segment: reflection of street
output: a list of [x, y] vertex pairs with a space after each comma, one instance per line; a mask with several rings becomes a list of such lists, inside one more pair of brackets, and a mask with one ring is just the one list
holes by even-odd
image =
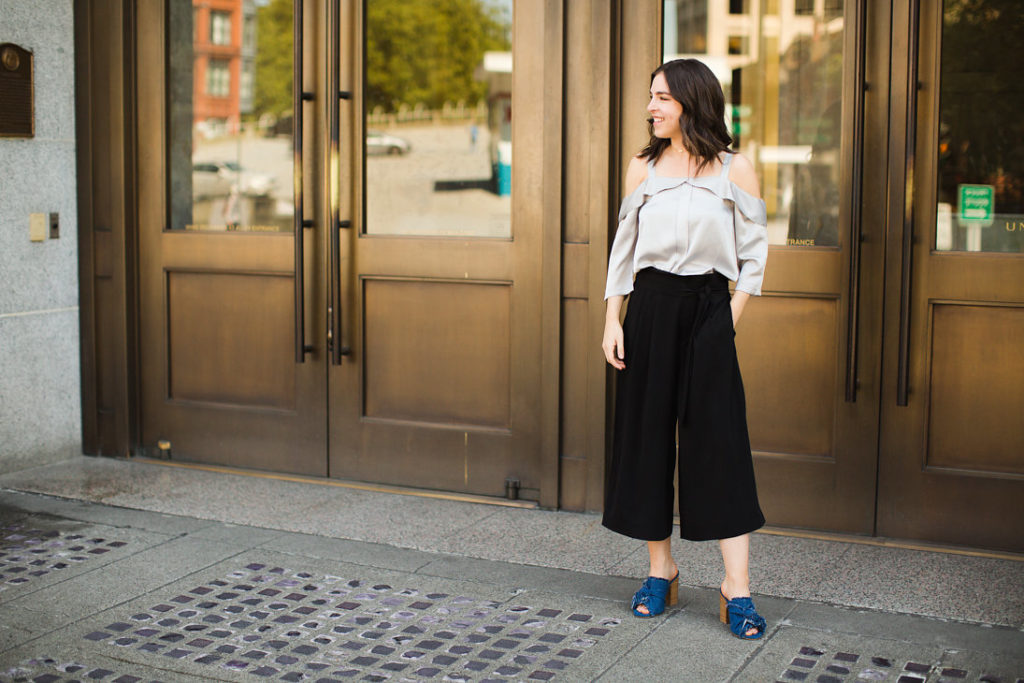
[[[396, 234], [505, 237], [511, 235], [510, 196], [498, 197], [493, 190], [492, 171], [488, 150], [488, 130], [478, 126], [476, 145], [472, 139], [471, 124], [398, 127], [381, 131], [410, 142], [411, 152], [403, 155], [368, 156], [366, 160], [367, 178], [366, 230], [374, 234]], [[196, 198], [192, 207], [192, 229], [215, 230], [291, 231], [293, 186], [291, 141], [288, 137], [267, 138], [244, 136], [197, 142], [193, 163], [235, 161], [246, 173], [267, 175], [273, 179], [272, 189], [266, 197], [240, 192], [234, 200], [228, 190], [214, 196]]]
[[194, 201], [192, 209], [193, 221], [185, 229], [194, 230], [215, 230], [266, 232], [293, 232], [292, 212], [289, 204], [287, 214], [281, 213], [281, 207], [272, 198], [228, 195]]
[[210, 230], [293, 231], [293, 164], [291, 139], [287, 137], [264, 138], [251, 135], [244, 135], [197, 141], [192, 163], [200, 165], [204, 162], [236, 162], [249, 177], [266, 177], [272, 181], [270, 192], [254, 193], [251, 183], [244, 177], [234, 180], [229, 172], [227, 177], [232, 187], [240, 187], [241, 191], [233, 197], [230, 189], [213, 196], [196, 197], [192, 209], [192, 229]]
[[[488, 189], [492, 175], [488, 149], [488, 130], [478, 126], [476, 144], [473, 145], [471, 124], [453, 124], [390, 128], [382, 132], [403, 138], [411, 144], [411, 152], [403, 156], [371, 156], [366, 159], [367, 177], [366, 230], [374, 234], [400, 234], [505, 237], [511, 235], [510, 196], [500, 197]], [[437, 186], [449, 187], [462, 180], [468, 189], [436, 191]]]

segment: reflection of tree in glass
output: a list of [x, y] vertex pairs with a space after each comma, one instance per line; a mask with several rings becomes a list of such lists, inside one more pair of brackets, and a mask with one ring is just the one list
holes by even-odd
[[257, 8], [257, 49], [254, 91], [254, 113], [257, 117], [263, 114], [271, 114], [276, 117], [289, 114], [292, 110], [293, 48], [293, 0], [272, 0], [268, 5]]
[[[939, 150], [939, 202], [951, 204], [956, 213], [959, 184], [993, 185], [996, 223], [982, 230], [981, 247], [984, 251], [1024, 252], [1024, 238], [1019, 230], [1005, 229], [1000, 214], [1019, 223], [1024, 212], [1024, 119], [1024, 89], [1019, 70], [1019, 40], [1024, 31], [1024, 4], [1017, 0], [945, 0], [942, 39]], [[965, 235], [957, 232], [952, 247], [957, 250], [965, 249]]]
[[439, 109], [445, 103], [464, 102], [470, 106], [478, 102], [487, 94], [487, 85], [474, 79], [474, 71], [482, 63], [484, 51], [509, 49], [509, 27], [496, 8], [478, 0], [368, 0], [366, 8], [366, 105], [368, 112], [380, 106], [383, 111], [395, 111], [403, 104], [412, 107], [421, 104], [429, 109]]

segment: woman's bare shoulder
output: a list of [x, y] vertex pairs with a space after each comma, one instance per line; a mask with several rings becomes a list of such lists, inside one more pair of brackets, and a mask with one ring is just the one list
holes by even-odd
[[729, 168], [729, 180], [741, 189], [755, 197], [761, 197], [760, 192], [759, 183], [754, 166], [750, 160], [741, 154], [737, 153], [734, 156]]
[[647, 177], [647, 159], [635, 155], [630, 161], [627, 170], [625, 181], [625, 196], [631, 195]]

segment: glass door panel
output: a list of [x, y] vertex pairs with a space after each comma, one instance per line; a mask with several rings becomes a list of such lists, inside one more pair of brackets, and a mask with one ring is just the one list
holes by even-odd
[[509, 238], [511, 233], [512, 2], [455, 2], [370, 0], [366, 3], [365, 72], [364, 84], [366, 201], [365, 232], [376, 235], [414, 235]]
[[169, 229], [194, 231], [293, 232], [292, 98], [293, 94], [293, 3], [289, 0], [275, 0], [269, 3], [239, 2], [194, 3], [190, 0], [169, 0], [167, 17], [168, 57], [168, 129]]
[[734, 148], [746, 155], [756, 166], [769, 216], [768, 232], [771, 245], [835, 247], [839, 244], [839, 210], [840, 158], [844, 65], [849, 68], [849, 59], [844, 60], [845, 22], [843, 0], [786, 4], [757, 2], [745, 3], [699, 3], [666, 1], [664, 60], [693, 56], [708, 64], [722, 83], [727, 105], [726, 117], [734, 138]]
[[934, 247], [938, 251], [1003, 252], [1024, 253], [1024, 156], [1021, 142], [1024, 138], [1024, 121], [1020, 114], [1024, 105], [1024, 90], [1016, 60], [1007, 58], [1017, 47], [1016, 29], [1024, 29], [1019, 3], [1007, 2], [968, 3], [961, 0], [945, 0], [942, 11], [936, 219]]

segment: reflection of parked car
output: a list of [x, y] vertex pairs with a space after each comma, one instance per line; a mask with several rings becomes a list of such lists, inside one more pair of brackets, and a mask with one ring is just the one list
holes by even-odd
[[366, 148], [367, 154], [383, 154], [396, 155], [405, 154], [411, 151], [411, 145], [405, 140], [401, 138], [376, 131], [368, 131], [366, 137]]
[[233, 186], [237, 186], [240, 194], [252, 196], [269, 196], [274, 187], [275, 182], [273, 176], [263, 173], [248, 171], [235, 162], [229, 161], [204, 161], [193, 163], [193, 198], [202, 198], [228, 196]]

